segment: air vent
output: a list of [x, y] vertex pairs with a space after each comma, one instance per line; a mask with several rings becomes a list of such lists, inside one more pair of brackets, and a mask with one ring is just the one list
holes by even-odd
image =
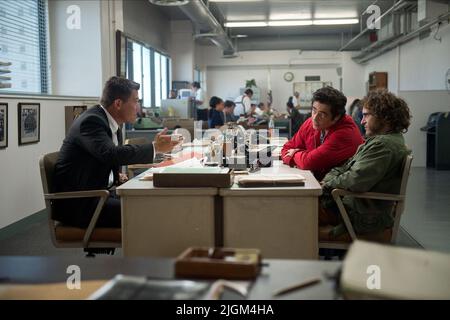
[[320, 81], [320, 76], [305, 76], [305, 81]]

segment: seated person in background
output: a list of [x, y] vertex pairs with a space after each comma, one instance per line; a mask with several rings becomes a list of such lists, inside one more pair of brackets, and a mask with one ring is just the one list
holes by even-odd
[[303, 122], [303, 117], [295, 107], [293, 103], [289, 100], [286, 104], [287, 108], [288, 116], [289, 119], [291, 119], [291, 133], [293, 137], [296, 134], [300, 127]]
[[[346, 232], [345, 225], [340, 223], [340, 215], [335, 202], [331, 195], [331, 191], [336, 188], [344, 189], [355, 192], [398, 193], [400, 189], [404, 159], [409, 153], [404, 141], [403, 135], [407, 130], [410, 124], [410, 110], [404, 100], [385, 90], [370, 91], [368, 96], [363, 99], [363, 117], [361, 123], [365, 127], [367, 138], [364, 144], [360, 146], [356, 154], [342, 166], [333, 169], [326, 175], [321, 183], [324, 191], [321, 201], [319, 213], [319, 224], [336, 226], [330, 231], [332, 236], [338, 236]], [[362, 234], [367, 233], [376, 233], [392, 227], [393, 222], [391, 201], [364, 199], [360, 199], [352, 197], [344, 197], [343, 202], [348, 212], [356, 233]]]
[[352, 103], [349, 108], [349, 113], [350, 115], [353, 119], [358, 127], [360, 131], [363, 136], [365, 135], [365, 131], [364, 127], [361, 123], [362, 117], [362, 109], [361, 100], [359, 99], [355, 99]]
[[219, 128], [224, 125], [224, 112], [223, 114], [224, 107], [224, 103], [222, 99], [218, 97], [214, 96], [210, 99], [209, 103], [210, 107], [208, 117], [208, 124], [209, 128]]
[[325, 87], [317, 90], [313, 95], [312, 102], [312, 116], [303, 123], [296, 135], [283, 146], [282, 153], [282, 159], [285, 164], [292, 166], [296, 166], [301, 169], [312, 171], [317, 179], [320, 180], [334, 167], [342, 164], [352, 156], [354, 155], [359, 145], [364, 142], [356, 125], [351, 117], [345, 114], [346, 97], [339, 91], [331, 87]]
[[[101, 104], [93, 107], [84, 112], [79, 118], [75, 120], [63, 142], [55, 168], [54, 177], [54, 192], [64, 192], [103, 189], [107, 189], [127, 180], [126, 176], [120, 173], [120, 166], [124, 165], [144, 163], [151, 163], [155, 153], [161, 153], [170, 152], [178, 142], [172, 142], [170, 136], [165, 135], [167, 128], [158, 134], [153, 143], [138, 145], [122, 145], [122, 139], [121, 126], [125, 123], [133, 123], [136, 119], [136, 111], [139, 103], [138, 92], [140, 85], [130, 80], [118, 77], [112, 77], [106, 82], [101, 99]], [[87, 228], [98, 202], [98, 198], [84, 198], [82, 199], [67, 199], [54, 201], [55, 214], [53, 219], [74, 227]], [[120, 200], [113, 194], [107, 199], [95, 227], [121, 227], [121, 207]]]
[[[259, 105], [254, 105], [253, 116], [257, 118], [262, 118], [263, 116], [264, 111], [265, 107], [265, 104], [261, 102], [261, 103], [257, 104]], [[253, 109], [253, 104], [252, 107]]]
[[224, 122], [227, 123], [232, 122], [236, 122], [239, 117], [234, 115], [235, 102], [228, 100], [226, 100], [224, 104], [224, 113], [225, 117]]
[[292, 97], [292, 101], [291, 101], [293, 104], [295, 108], [301, 107], [300, 106], [300, 95], [298, 91], [295, 91], [293, 96]]
[[169, 95], [169, 99], [177, 99], [177, 90], [173, 89], [171, 89]]

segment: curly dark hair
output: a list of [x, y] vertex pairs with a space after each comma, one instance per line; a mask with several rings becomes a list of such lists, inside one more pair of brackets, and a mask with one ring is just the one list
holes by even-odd
[[329, 86], [318, 89], [318, 90], [313, 93], [312, 104], [316, 101], [330, 106], [330, 111], [332, 116], [334, 120], [337, 116], [342, 116], [346, 113], [345, 107], [347, 99], [343, 93], [336, 89]]
[[379, 90], [370, 91], [366, 97], [362, 101], [363, 107], [367, 109], [377, 118], [384, 123], [388, 124], [392, 133], [406, 133], [408, 129], [412, 117], [408, 105], [403, 99], [396, 96], [392, 93], [384, 89], [377, 89]]

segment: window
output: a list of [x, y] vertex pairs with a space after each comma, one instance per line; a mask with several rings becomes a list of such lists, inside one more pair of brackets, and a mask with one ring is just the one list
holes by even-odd
[[171, 59], [167, 56], [146, 45], [129, 38], [127, 38], [126, 43], [127, 52], [126, 73], [127, 78], [132, 80], [141, 84], [141, 88], [139, 91], [139, 96], [142, 101], [142, 107], [151, 107], [153, 106], [160, 107], [162, 99], [167, 99], [169, 90]]
[[146, 48], [143, 48], [143, 77], [142, 81], [141, 86], [143, 93], [143, 100], [142, 105], [145, 106], [150, 106], [152, 105], [151, 98], [152, 97], [151, 90], [152, 85], [151, 76], [151, 53], [150, 49]]
[[161, 55], [157, 52], [155, 52], [154, 56], [154, 60], [155, 80], [155, 106], [161, 106]]
[[201, 83], [201, 74], [200, 70], [196, 69], [194, 69], [194, 81]]
[[44, 93], [48, 93], [47, 46], [47, 9], [45, 0], [24, 0], [20, 1], [8, 0], [1, 0], [0, 11], [0, 92], [6, 91], [11, 92]]
[[[142, 84], [142, 63], [142, 46], [136, 43], [133, 43], [132, 49], [133, 57], [133, 80], [138, 83]], [[139, 99], [143, 99], [142, 98], [143, 87], [139, 92]]]

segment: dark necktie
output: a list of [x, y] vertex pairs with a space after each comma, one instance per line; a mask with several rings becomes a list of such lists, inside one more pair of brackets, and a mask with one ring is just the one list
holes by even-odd
[[123, 141], [122, 132], [121, 128], [119, 127], [117, 131], [117, 135], [118, 145], [121, 146], [123, 145]]
[[[113, 169], [114, 180], [114, 184], [117, 185], [119, 184], [119, 175], [120, 167], [118, 166]], [[122, 146], [123, 145], [122, 132], [121, 128], [119, 127], [116, 133], [117, 136], [118, 146]]]

